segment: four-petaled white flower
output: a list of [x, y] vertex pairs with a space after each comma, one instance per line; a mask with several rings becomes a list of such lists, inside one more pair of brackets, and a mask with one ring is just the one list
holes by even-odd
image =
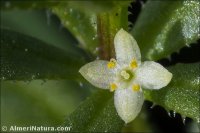
[[115, 91], [114, 98], [114, 104], [118, 114], [123, 120], [127, 123], [131, 122], [137, 116], [141, 109], [144, 101], [143, 93], [141, 88], [150, 89], [159, 89], [167, 85], [171, 81], [172, 75], [170, 72], [161, 65], [153, 61], [149, 61], [141, 62], [141, 57], [140, 50], [134, 38], [128, 33], [122, 29], [116, 33], [114, 40], [115, 51], [116, 55], [116, 59], [111, 59], [110, 61], [98, 60], [91, 62], [83, 66], [79, 71], [90, 83], [99, 88], [106, 89], [110, 89], [110, 91]]

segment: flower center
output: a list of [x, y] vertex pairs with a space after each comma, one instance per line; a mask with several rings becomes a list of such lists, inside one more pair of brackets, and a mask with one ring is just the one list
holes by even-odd
[[121, 76], [123, 80], [131, 80], [134, 76], [134, 74], [129, 70], [123, 70], [120, 72], [120, 76]]
[[124, 70], [122, 71], [120, 72], [122, 73], [120, 73], [123, 78], [127, 80], [128, 79], [130, 78], [130, 74]]

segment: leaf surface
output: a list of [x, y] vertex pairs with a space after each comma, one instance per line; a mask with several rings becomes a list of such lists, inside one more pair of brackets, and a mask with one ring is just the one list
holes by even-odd
[[200, 10], [200, 1], [157, 1], [149, 0], [145, 5], [131, 33], [135, 38], [139, 45], [141, 50], [143, 59], [156, 60], [170, 56], [174, 52], [178, 52], [181, 48], [197, 41], [200, 36], [199, 34], [200, 20], [199, 14]]
[[75, 56], [71, 53], [66, 53], [65, 51], [45, 43], [32, 37], [26, 36], [26, 35], [9, 30], [5, 29], [1, 29], [2, 36], [1, 39], [1, 79], [14, 80], [21, 80], [44, 79], [75, 79], [79, 76], [78, 72], [79, 68], [83, 65], [85, 61], [84, 57]]

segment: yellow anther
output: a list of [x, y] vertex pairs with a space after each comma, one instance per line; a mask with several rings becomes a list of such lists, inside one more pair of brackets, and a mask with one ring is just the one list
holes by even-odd
[[107, 65], [108, 68], [110, 69], [115, 68], [116, 64], [116, 60], [112, 58], [111, 60], [110, 58], [110, 61]]
[[110, 84], [110, 91], [112, 92], [116, 90], [117, 89], [117, 85], [115, 83], [111, 83], [113, 84]]
[[139, 91], [140, 90], [140, 86], [138, 84], [134, 84], [132, 87], [132, 90], [135, 91]]
[[134, 59], [133, 59], [130, 64], [130, 67], [134, 69], [135, 67], [136, 69], [138, 65], [136, 60]]

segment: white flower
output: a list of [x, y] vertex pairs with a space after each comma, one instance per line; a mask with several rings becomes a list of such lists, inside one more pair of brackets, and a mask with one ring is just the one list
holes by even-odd
[[114, 98], [114, 104], [119, 116], [127, 123], [131, 122], [137, 116], [141, 109], [144, 101], [143, 93], [141, 88], [150, 89], [159, 89], [167, 85], [171, 81], [172, 75], [170, 72], [161, 65], [153, 61], [149, 61], [141, 62], [141, 57], [140, 50], [134, 38], [128, 33], [122, 29], [115, 35], [114, 42], [115, 49], [116, 55], [116, 59], [111, 59], [110, 61], [98, 60], [91, 62], [85, 65], [81, 68], [79, 72], [92, 84], [97, 87], [104, 89], [110, 89], [111, 91], [115, 91]]

